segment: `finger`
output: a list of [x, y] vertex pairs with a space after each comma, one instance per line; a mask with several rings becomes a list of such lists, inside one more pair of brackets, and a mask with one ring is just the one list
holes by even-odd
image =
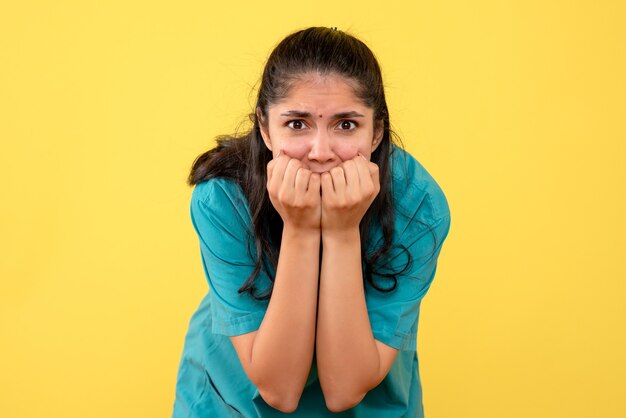
[[332, 178], [333, 184], [333, 188], [337, 196], [345, 196], [346, 188], [346, 182], [345, 173], [342, 167], [338, 166], [330, 170], [330, 174]]
[[296, 201], [298, 198], [302, 198], [306, 195], [307, 189], [312, 172], [304, 167], [300, 167], [297, 171], [295, 178], [295, 182], [294, 189], [295, 187]]
[[334, 198], [335, 193], [333, 187], [333, 182], [331, 174], [328, 172], [323, 172], [320, 177], [322, 194], [322, 198], [327, 201]]
[[283, 156], [275, 159], [275, 164], [273, 165], [272, 174], [271, 178], [268, 177], [268, 187], [275, 191], [278, 191], [283, 181], [285, 171], [287, 164], [289, 161], [289, 157], [283, 155]]
[[359, 152], [358, 155], [360, 155], [364, 161], [365, 161], [371, 174], [373, 175], [375, 170], [378, 170], [378, 166], [370, 160], [363, 155], [363, 154]]
[[368, 166], [371, 176], [371, 177], [376, 193], [378, 193], [380, 189], [379, 168], [375, 163], [368, 162]]
[[369, 169], [369, 162], [364, 158], [359, 157], [355, 159], [355, 163], [357, 170], [361, 186], [361, 190], [367, 192], [371, 192], [374, 190], [373, 183]]
[[267, 165], [268, 177], [268, 178], [272, 177], [270, 175], [275, 169], [277, 164], [281, 159], [277, 156], [276, 156], [269, 161]]
[[310, 176], [309, 174], [308, 188], [306, 193], [306, 197], [307, 201], [314, 202], [319, 200], [320, 198], [321, 178], [320, 174], [316, 173], [311, 173], [309, 170]]
[[361, 198], [361, 183], [359, 179], [358, 171], [354, 159], [344, 161], [341, 166], [344, 171], [344, 175], [346, 179], [346, 184], [345, 195], [347, 203], [353, 203], [358, 202]]
[[361, 153], [359, 151], [358, 155], [361, 158], [355, 158], [355, 160], [368, 170], [371, 178], [375, 166], [377, 169], [377, 164], [373, 163], [366, 157]]
[[346, 181], [346, 189], [347, 193], [351, 195], [355, 194], [359, 191], [361, 186], [360, 184], [359, 175], [357, 167], [357, 163], [353, 160], [346, 160], [342, 165]]
[[272, 158], [269, 162], [268, 164], [268, 168], [271, 166], [275, 165], [275, 164], [277, 160], [281, 155], [283, 152], [283, 150], [281, 148], [276, 156], [272, 156]]
[[283, 180], [282, 185], [283, 188], [287, 187], [288, 189], [293, 190], [295, 187], [295, 180], [298, 169], [303, 166], [301, 162], [295, 159], [290, 159], [287, 163]]

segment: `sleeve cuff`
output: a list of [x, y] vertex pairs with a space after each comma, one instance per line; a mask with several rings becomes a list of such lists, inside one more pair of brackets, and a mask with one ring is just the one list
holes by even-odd
[[404, 333], [399, 330], [395, 330], [391, 328], [383, 326], [378, 326], [374, 325], [372, 328], [373, 335], [375, 339], [387, 345], [402, 351], [415, 351], [417, 348], [417, 333]]
[[211, 330], [214, 333], [229, 336], [234, 336], [248, 333], [259, 329], [265, 314], [265, 311], [259, 311], [235, 317], [225, 318], [225, 315], [213, 315], [213, 320]]

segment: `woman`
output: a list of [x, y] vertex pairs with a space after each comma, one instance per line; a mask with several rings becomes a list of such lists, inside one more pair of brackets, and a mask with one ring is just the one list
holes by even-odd
[[193, 165], [188, 184], [195, 185], [191, 201], [191, 219], [199, 238], [204, 269], [210, 290], [191, 319], [178, 374], [173, 417], [272, 417], [290, 413], [294, 416], [321, 417], [341, 412], [350, 417], [423, 417], [423, 412], [416, 343], [420, 303], [433, 279], [441, 246], [450, 228], [450, 214], [445, 196], [430, 174], [412, 157], [393, 143], [381, 73], [374, 55], [364, 43], [340, 30], [314, 27], [288, 35], [273, 51], [265, 66], [249, 133], [239, 137], [220, 137], [215, 148], [199, 156]]

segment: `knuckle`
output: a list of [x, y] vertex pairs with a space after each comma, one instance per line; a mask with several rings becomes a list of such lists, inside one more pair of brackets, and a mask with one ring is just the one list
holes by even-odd
[[330, 174], [333, 175], [339, 175], [343, 173], [343, 169], [342, 168], [338, 166], [339, 167], [335, 167], [330, 170]]

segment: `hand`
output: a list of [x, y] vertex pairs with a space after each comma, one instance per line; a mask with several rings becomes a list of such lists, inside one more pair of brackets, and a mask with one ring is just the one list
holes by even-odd
[[355, 158], [345, 161], [339, 166], [321, 175], [322, 201], [322, 217], [321, 226], [323, 232], [348, 230], [358, 228], [361, 220], [380, 190], [379, 173], [377, 165], [369, 161], [360, 153]]
[[285, 226], [292, 226], [299, 229], [315, 230], [319, 231], [321, 226], [321, 207], [320, 184], [320, 175], [305, 168], [301, 162], [286, 155], [282, 154], [270, 161], [267, 166], [267, 188], [270, 200], [272, 204], [283, 220]]

